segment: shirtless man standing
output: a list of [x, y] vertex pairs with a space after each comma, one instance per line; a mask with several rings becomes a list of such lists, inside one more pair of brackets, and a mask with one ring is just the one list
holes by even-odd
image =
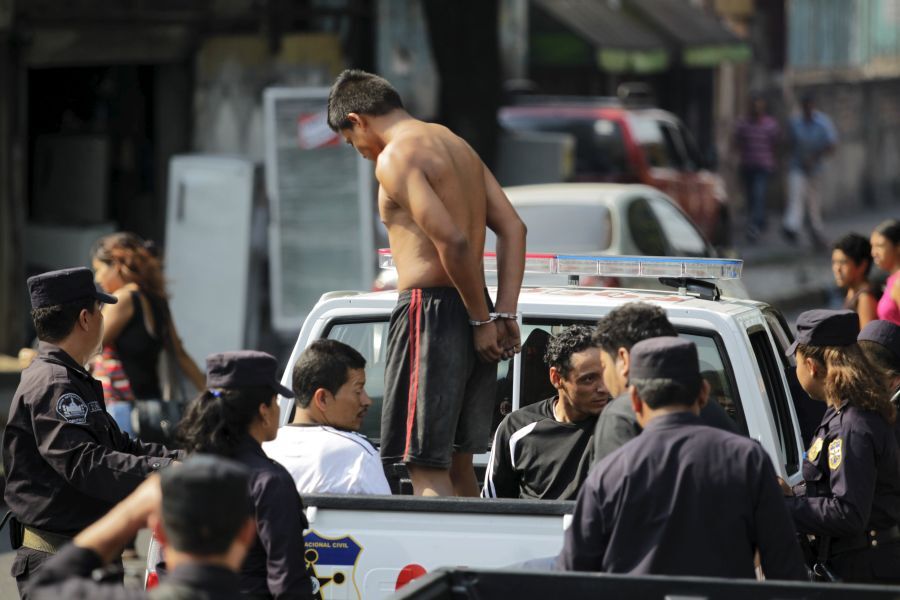
[[[520, 350], [520, 335], [515, 316], [524, 268], [525, 227], [497, 182], [471, 147], [447, 128], [415, 119], [406, 112], [397, 91], [383, 78], [358, 70], [346, 70], [335, 80], [328, 98], [328, 124], [365, 158], [376, 162], [375, 174], [379, 183], [378, 212], [387, 228], [392, 255], [398, 274], [399, 299], [390, 321], [381, 432], [381, 453], [384, 463], [406, 462], [416, 495], [479, 495], [472, 459], [474, 454], [488, 450], [498, 360], [508, 358]], [[492, 308], [485, 286], [483, 260], [486, 225], [497, 235], [498, 287], [496, 309]]]

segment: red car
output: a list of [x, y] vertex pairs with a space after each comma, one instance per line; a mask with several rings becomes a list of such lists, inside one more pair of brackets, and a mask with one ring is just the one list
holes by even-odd
[[673, 197], [711, 242], [717, 246], [727, 245], [730, 227], [728, 207], [724, 183], [718, 175], [706, 168], [692, 137], [681, 121], [671, 113], [658, 109], [630, 108], [614, 100], [606, 101], [550, 100], [545, 102], [536, 99], [525, 104], [501, 108], [499, 122], [505, 129], [569, 133], [574, 136], [576, 142], [574, 168], [571, 181], [594, 182], [642, 183], [656, 188]]

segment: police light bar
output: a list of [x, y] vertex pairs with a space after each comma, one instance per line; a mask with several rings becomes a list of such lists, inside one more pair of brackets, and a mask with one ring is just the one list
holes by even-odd
[[[678, 277], [724, 280], [741, 278], [743, 261], [736, 259], [676, 257], [626, 256], [608, 256], [526, 253], [525, 272], [539, 274], [584, 275], [639, 278]], [[395, 267], [390, 249], [379, 249], [379, 264], [381, 268], [387, 269]], [[484, 256], [484, 271], [493, 272], [497, 270], [495, 252], [486, 252]]]

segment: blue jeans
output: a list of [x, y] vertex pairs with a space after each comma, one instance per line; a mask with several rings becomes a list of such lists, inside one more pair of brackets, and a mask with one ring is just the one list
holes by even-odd
[[135, 437], [132, 426], [131, 416], [133, 405], [128, 402], [107, 403], [107, 411], [112, 417], [122, 431], [131, 437]]
[[766, 224], [766, 209], [767, 189], [770, 171], [764, 168], [746, 166], [741, 168], [745, 194], [745, 199], [747, 206], [748, 225], [758, 232], [764, 231]]

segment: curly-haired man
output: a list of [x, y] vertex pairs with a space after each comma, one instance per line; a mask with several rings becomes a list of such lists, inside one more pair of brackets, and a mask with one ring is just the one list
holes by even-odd
[[557, 391], [555, 396], [512, 412], [501, 423], [496, 432], [482, 492], [483, 497], [558, 499], [574, 499], [590, 467], [591, 438], [599, 415], [611, 398], [604, 385], [599, 349], [592, 339], [592, 328], [584, 326], [571, 326], [550, 340], [544, 359], [549, 369], [550, 381]]

